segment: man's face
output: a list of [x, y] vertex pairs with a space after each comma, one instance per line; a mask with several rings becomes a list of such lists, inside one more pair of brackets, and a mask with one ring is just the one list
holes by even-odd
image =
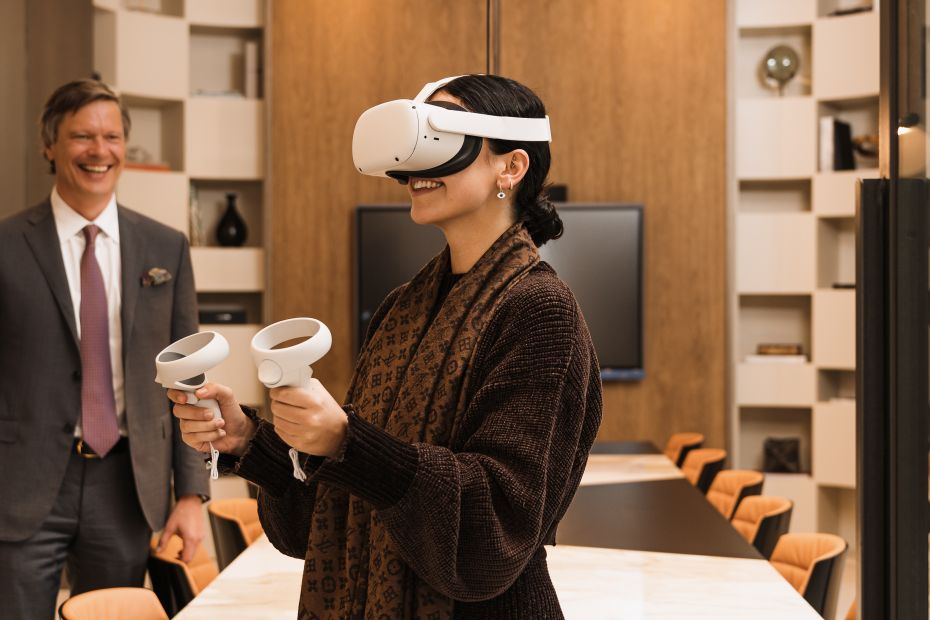
[[71, 207], [86, 216], [88, 211], [95, 217], [106, 204], [115, 190], [125, 157], [125, 135], [119, 106], [115, 102], [105, 100], [93, 102], [64, 117], [59, 125], [56, 142], [45, 149], [46, 159], [55, 162], [56, 185], [60, 195]]

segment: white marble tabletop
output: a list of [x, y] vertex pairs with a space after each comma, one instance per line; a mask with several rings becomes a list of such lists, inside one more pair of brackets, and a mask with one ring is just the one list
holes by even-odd
[[820, 616], [766, 560], [746, 559], [559, 545], [555, 547], [547, 547], [549, 570], [567, 620], [658, 620], [699, 619], [732, 620], [790, 620], [799, 619], [820, 620]]
[[664, 454], [591, 454], [589, 458], [580, 485], [614, 484], [619, 483], [674, 479], [684, 477], [680, 469], [675, 466]]
[[[567, 620], [630, 619], [680, 619], [695, 618], [772, 620], [819, 619], [818, 615], [766, 561], [568, 546], [547, 547], [550, 572]], [[182, 620], [293, 620], [296, 616], [303, 562], [280, 554], [263, 535], [225, 569], [216, 579], [175, 618]]]

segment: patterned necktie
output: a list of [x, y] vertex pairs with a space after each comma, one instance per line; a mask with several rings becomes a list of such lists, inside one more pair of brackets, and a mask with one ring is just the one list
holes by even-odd
[[112, 373], [109, 346], [109, 324], [107, 302], [103, 278], [95, 253], [95, 239], [100, 230], [96, 225], [88, 225], [83, 229], [86, 245], [81, 261], [81, 298], [80, 313], [81, 335], [80, 348], [82, 368], [81, 403], [81, 424], [84, 441], [101, 457], [106, 455], [119, 439], [119, 434], [112, 380]]

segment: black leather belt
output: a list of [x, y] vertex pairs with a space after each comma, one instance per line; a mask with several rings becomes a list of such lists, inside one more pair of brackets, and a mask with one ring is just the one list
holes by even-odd
[[[86, 444], [82, 438], [76, 438], [73, 445], [75, 452], [82, 457], [89, 459], [97, 459], [101, 458], [90, 446]], [[121, 436], [119, 440], [106, 455], [124, 452], [128, 450], [128, 437]]]

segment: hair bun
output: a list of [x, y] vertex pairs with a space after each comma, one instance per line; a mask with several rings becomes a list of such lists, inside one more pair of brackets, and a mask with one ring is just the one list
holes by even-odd
[[564, 229], [562, 221], [556, 210], [554, 204], [548, 199], [548, 194], [544, 192], [533, 205], [525, 208], [523, 214], [523, 220], [534, 242], [538, 247], [553, 239], [557, 239], [562, 236]]

